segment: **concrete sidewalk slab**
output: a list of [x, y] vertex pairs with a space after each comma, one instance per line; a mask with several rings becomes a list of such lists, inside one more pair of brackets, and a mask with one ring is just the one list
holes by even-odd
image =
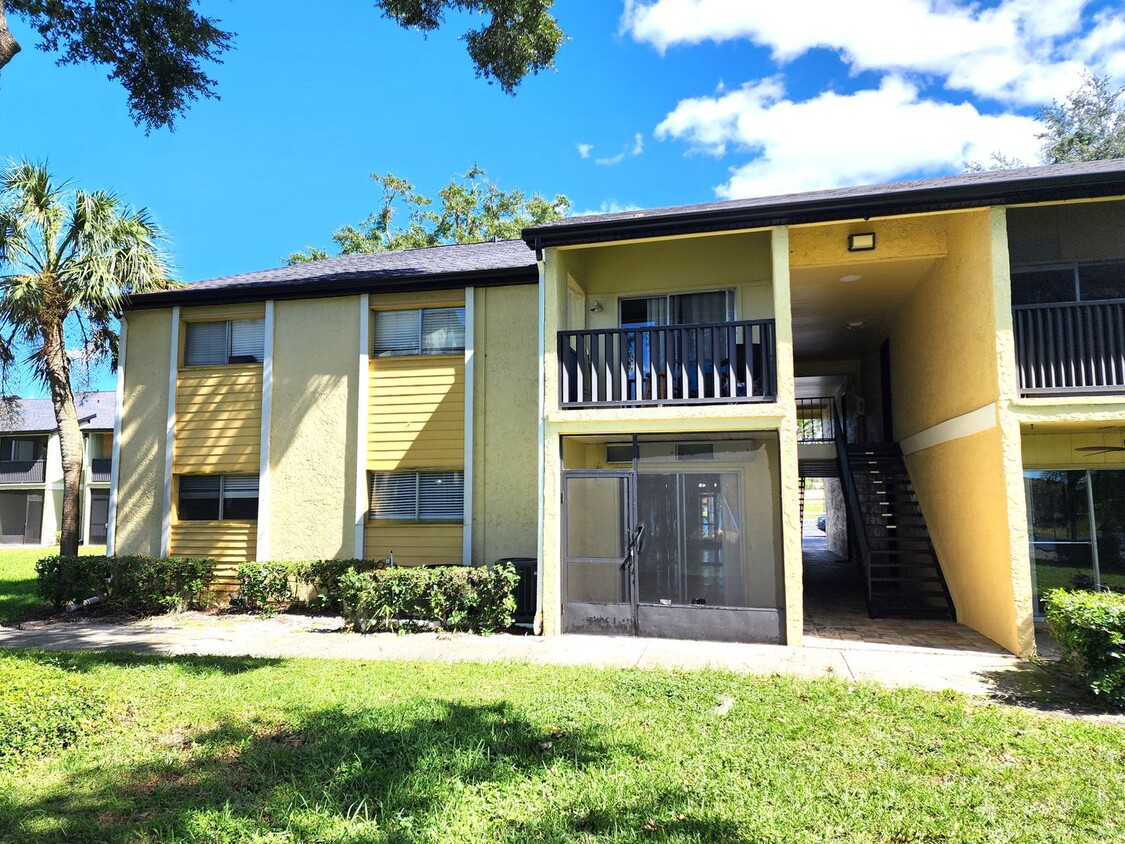
[[634, 667], [691, 670], [726, 670], [740, 673], [811, 678], [828, 677], [895, 687], [918, 687], [930, 690], [951, 689], [975, 696], [989, 695], [1002, 685], [1004, 676], [1042, 671], [1034, 665], [997, 649], [929, 648], [808, 637], [805, 647], [569, 635], [549, 638], [504, 634], [485, 636], [425, 632], [409, 634], [382, 633], [365, 635], [345, 632], [340, 618], [287, 615], [264, 619], [253, 616], [204, 614], [191, 612], [123, 623], [84, 621], [27, 624], [0, 628], [0, 647], [57, 650], [118, 650], [144, 654], [327, 658], [363, 660], [513, 662], [617, 668]]

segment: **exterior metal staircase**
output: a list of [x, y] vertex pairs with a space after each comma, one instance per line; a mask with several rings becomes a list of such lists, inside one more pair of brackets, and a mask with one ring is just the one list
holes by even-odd
[[889, 443], [847, 443], [845, 436], [837, 435], [837, 448], [847, 504], [849, 532], [865, 573], [869, 614], [873, 617], [937, 618], [956, 618], [956, 611], [899, 446]]

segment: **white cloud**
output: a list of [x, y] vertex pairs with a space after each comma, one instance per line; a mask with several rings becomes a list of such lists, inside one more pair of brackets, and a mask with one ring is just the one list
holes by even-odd
[[[595, 163], [602, 166], [614, 166], [621, 163], [627, 157], [634, 157], [642, 155], [644, 151], [644, 141], [642, 133], [634, 133], [633, 139], [631, 143], [627, 143], [618, 153], [612, 156], [596, 158]], [[582, 155], [583, 159], [588, 155]]]
[[626, 203], [622, 204], [615, 200], [603, 200], [597, 209], [574, 211], [569, 215], [573, 217], [606, 214], [621, 213], [640, 210], [642, 206], [632, 203]]
[[730, 179], [715, 190], [723, 198], [758, 196], [850, 185], [891, 181], [911, 172], [946, 173], [962, 169], [966, 161], [987, 162], [992, 151], [1000, 150], [1012, 157], [1035, 161], [1040, 143], [1034, 136], [1042, 128], [1030, 116], [982, 114], [972, 103], [957, 104], [920, 98], [917, 87], [900, 77], [886, 77], [878, 88], [845, 95], [827, 91], [802, 102], [786, 99], [783, 83], [777, 78], [751, 83], [716, 96], [682, 100], [655, 129], [657, 138], [687, 141], [694, 151], [722, 155], [732, 148], [749, 152], [752, 160], [731, 169]]
[[577, 143], [577, 148], [580, 158], [585, 159], [589, 158], [593, 149], [593, 145], [585, 143]]
[[744, 39], [769, 48], [776, 62], [785, 63], [817, 48], [834, 49], [853, 72], [874, 71], [899, 75], [915, 73], [937, 76], [946, 87], [1021, 105], [1038, 105], [1062, 98], [1079, 84], [1081, 66], [1125, 77], [1125, 14], [1101, 12], [1084, 21], [1083, 13], [1092, 0], [1002, 0], [994, 6], [950, 0], [886, 0], [878, 4], [845, 3], [838, 0], [792, 0], [783, 4], [721, 0], [625, 0], [621, 27], [636, 40], [649, 43], [662, 52], [673, 46]]

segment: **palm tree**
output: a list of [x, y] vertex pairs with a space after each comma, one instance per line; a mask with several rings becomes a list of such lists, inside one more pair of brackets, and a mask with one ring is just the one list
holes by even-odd
[[[0, 173], [0, 392], [5, 395], [14, 368], [25, 365], [49, 388], [58, 430], [64, 478], [60, 553], [77, 554], [79, 533], [79, 495], [83, 457], [83, 445], [71, 384], [71, 355], [87, 366], [100, 360], [117, 366], [117, 322], [125, 296], [170, 287], [168, 262], [161, 245], [163, 233], [146, 211], [129, 209], [112, 192], [68, 190], [68, 183], [56, 184], [43, 164], [11, 161]], [[68, 345], [68, 330], [77, 346]]]

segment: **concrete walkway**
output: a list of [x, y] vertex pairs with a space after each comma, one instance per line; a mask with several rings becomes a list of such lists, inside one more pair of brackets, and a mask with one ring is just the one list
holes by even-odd
[[994, 647], [979, 649], [926, 647], [807, 637], [805, 647], [566, 635], [552, 638], [503, 634], [488, 636], [424, 633], [407, 635], [385, 634], [360, 635], [343, 631], [340, 618], [280, 615], [266, 620], [252, 616], [185, 613], [123, 623], [88, 621], [27, 623], [19, 627], [0, 627], [0, 648], [120, 650], [146, 654], [332, 658], [343, 659], [500, 662], [684, 669], [719, 669], [752, 674], [796, 676], [802, 678], [834, 677], [854, 681], [868, 681], [891, 687], [918, 687], [930, 690], [951, 689], [977, 696], [1005, 693], [1043, 679], [1040, 669]]

